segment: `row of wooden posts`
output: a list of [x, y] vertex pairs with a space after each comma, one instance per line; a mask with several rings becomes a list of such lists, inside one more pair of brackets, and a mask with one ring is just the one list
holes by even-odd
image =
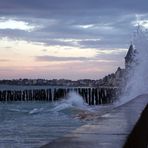
[[73, 91], [81, 95], [85, 101], [87, 103], [90, 105], [94, 105], [111, 103], [116, 99], [119, 94], [119, 92], [117, 88], [46, 88], [48, 89], [43, 89], [19, 90], [0, 90], [0, 100], [1, 102], [8, 101], [56, 101], [65, 98], [68, 94], [68, 93]]

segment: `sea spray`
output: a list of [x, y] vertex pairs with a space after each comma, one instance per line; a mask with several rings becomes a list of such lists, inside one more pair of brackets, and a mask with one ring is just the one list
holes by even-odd
[[57, 103], [53, 110], [55, 111], [59, 111], [64, 110], [70, 108], [84, 109], [88, 109], [87, 107], [89, 106], [86, 104], [81, 96], [75, 92], [74, 93], [73, 91], [69, 93], [66, 97], [67, 98], [65, 98], [61, 101], [57, 102]]
[[132, 69], [129, 70], [127, 74], [128, 78], [127, 79], [127, 83], [125, 87], [125, 90], [122, 96], [121, 95], [120, 103], [118, 104], [122, 104], [126, 102], [127, 102], [137, 96], [143, 94], [148, 93], [148, 66], [148, 41], [146, 36], [147, 32], [143, 30], [141, 29], [143, 28], [138, 27], [136, 34], [135, 34], [133, 42], [135, 50], [137, 51], [134, 58], [136, 58], [133, 60], [137, 63], [132, 65]]
[[66, 98], [63, 98], [63, 100], [56, 103], [55, 102], [55, 106], [52, 110], [52, 112], [63, 113], [67, 115], [69, 115], [73, 117], [71, 118], [78, 119], [89, 122], [90, 123], [94, 123], [99, 117], [107, 112], [109, 112], [114, 106], [112, 104], [108, 105], [95, 105], [91, 106], [86, 103], [85, 102], [84, 100], [78, 93], [71, 91], [67, 96]]

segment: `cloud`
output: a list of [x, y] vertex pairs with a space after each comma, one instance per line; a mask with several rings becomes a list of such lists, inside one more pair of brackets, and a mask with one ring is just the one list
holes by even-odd
[[0, 59], [0, 62], [9, 62], [11, 60], [7, 59]]
[[0, 29], [13, 29], [11, 30], [16, 29], [28, 31], [32, 31], [35, 27], [36, 26], [32, 26], [25, 22], [21, 21], [12, 20], [10, 19], [11, 20], [1, 21], [0, 24]]
[[[60, 77], [64, 76], [71, 77], [70, 74], [75, 78], [79, 75], [84, 76], [82, 70], [85, 71], [85, 76], [91, 77], [91, 74], [94, 78], [99, 73], [99, 67], [101, 70], [101, 66], [105, 69], [102, 73], [102, 75], [111, 71], [115, 70], [115, 66], [123, 65], [123, 59], [127, 49], [130, 43], [132, 35], [137, 26], [136, 23], [140, 22], [143, 26], [147, 26], [148, 14], [148, 2], [145, 0], [123, 0], [79, 0], [75, 1], [69, 0], [48, 0], [1, 0], [0, 9], [0, 23], [6, 23], [6, 21], [8, 25], [9, 20], [13, 20], [15, 22], [15, 27], [9, 26], [0, 27], [0, 37], [2, 38], [6, 37], [15, 40], [24, 40], [28, 42], [41, 43], [43, 44], [40, 54], [42, 55], [35, 55], [34, 59], [39, 63], [46, 64], [42, 62], [52, 63], [56, 62], [63, 63], [71, 63], [68, 65], [61, 67], [65, 70], [53, 71], [53, 77], [56, 72], [62, 74], [56, 75]], [[85, 51], [86, 53], [88, 49], [97, 51], [97, 55], [91, 58], [83, 57], [83, 55], [79, 55], [76, 57], [72, 57], [72, 54], [66, 55], [66, 57], [51, 56], [49, 46], [59, 51], [64, 49], [69, 50], [80, 49]], [[64, 67], [71, 67], [71, 66], [75, 67], [79, 72], [74, 76], [74, 72], [69, 74], [65, 74], [66, 68]], [[24, 27], [34, 27], [33, 29], [29, 28], [25, 29], [20, 27], [22, 27], [19, 22], [23, 22]], [[46, 73], [48, 68], [42, 71]], [[93, 72], [90, 70], [94, 67]], [[75, 65], [78, 61], [79, 65]], [[104, 60], [103, 64], [100, 62]], [[60, 69], [60, 66], [56, 68]], [[112, 67], [114, 68], [110, 68], [109, 65]], [[34, 74], [38, 73], [36, 71]], [[17, 23], [20, 25], [16, 25]], [[21, 48], [18, 50], [22, 50]], [[28, 51], [29, 49], [25, 50]]]
[[[126, 1], [118, 0], [113, 0], [106, 2], [108, 1], [100, 0], [83, 0], [75, 1], [63, 0], [61, 4], [61, 1], [59, 0], [43, 0], [45, 1], [40, 0], [36, 1], [37, 0], [28, 1], [30, 0], [23, 1], [25, 0], [1, 0], [1, 4], [0, 8], [9, 8], [10, 10], [16, 8], [22, 10], [26, 9], [29, 10], [45, 10], [49, 9], [53, 11], [54, 10], [77, 10], [99, 9], [111, 9], [116, 8], [122, 9], [123, 7], [126, 11], [127, 10], [133, 11], [137, 9], [140, 11], [146, 11], [147, 9], [147, 5], [146, 7], [147, 1], [143, 0], [139, 1], [140, 0], [130, 0], [132, 1], [124, 0]], [[142, 5], [143, 7], [140, 6]]]
[[38, 61], [42, 61], [46, 62], [49, 61], [47, 62], [51, 61], [49, 62], [53, 61], [56, 62], [54, 61], [58, 62], [56, 61], [82, 61], [89, 60], [89, 58], [81, 57], [64, 57], [50, 56], [47, 55], [43, 56], [38, 56], [34, 58]]
[[[145, 19], [148, 18], [147, 13], [147, 1], [141, 0], [143, 1], [133, 0], [129, 1], [125, 0], [125, 1], [120, 0], [116, 1], [111, 1], [107, 2], [103, 0], [83, 0], [75, 1], [63, 0], [62, 3], [58, 0], [37, 0], [39, 1], [31, 0], [33, 1], [25, 0], [12, 0], [10, 3], [10, 0], [1, 0], [0, 11], [1, 20], [6, 21], [10, 19], [19, 22], [24, 22], [31, 25], [36, 26], [41, 26], [32, 31], [30, 33], [19, 29], [19, 27], [12, 30], [11, 28], [0, 30], [0, 34], [3, 38], [6, 36], [15, 39], [20, 39], [28, 41], [37, 42], [41, 42], [50, 45], [71, 46], [75, 47], [90, 48], [108, 47], [125, 48], [129, 42], [130, 38], [135, 26], [132, 22], [136, 21], [136, 14], [145, 15]], [[73, 39], [73, 41], [68, 42], [63, 41], [58, 39], [64, 39]], [[91, 41], [91, 39], [101, 39], [100, 43], [96, 41]], [[81, 39], [76, 45], [74, 40]], [[85, 39], [90, 39], [90, 41], [86, 41]]]
[[34, 57], [36, 61], [41, 62], [81, 62], [79, 61], [84, 62], [100, 62], [107, 63], [123, 61], [124, 59], [121, 60], [121, 56], [123, 59], [127, 51], [127, 49], [115, 49], [111, 48], [113, 49], [99, 49], [96, 54], [95, 56], [91, 57], [81, 57], [79, 56], [80, 57], [65, 56], [67, 57], [63, 56], [51, 56], [47, 55], [39, 56]]

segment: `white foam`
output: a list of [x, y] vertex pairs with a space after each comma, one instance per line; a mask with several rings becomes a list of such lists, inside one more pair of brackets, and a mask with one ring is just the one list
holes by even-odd
[[38, 108], [40, 109], [37, 108], [32, 109], [30, 112], [29, 110], [29, 114], [35, 114], [39, 113], [43, 111], [43, 108]]
[[56, 104], [56, 105], [52, 111], [59, 111], [64, 110], [70, 108], [74, 108], [85, 109], [89, 109], [87, 104], [86, 104], [81, 96], [75, 92], [70, 92], [66, 98], [63, 98], [65, 99], [61, 101]]
[[148, 93], [148, 41], [146, 36], [147, 34], [147, 32], [142, 30], [140, 27], [137, 32], [133, 42], [134, 42], [135, 48], [138, 52], [138, 54], [136, 54], [136, 58], [138, 61], [138, 66], [137, 64], [134, 68], [134, 72], [132, 72], [128, 75], [130, 75], [130, 80], [129, 78], [128, 83], [126, 87], [126, 90], [118, 103], [122, 104], [134, 98], [139, 95], [143, 94]]

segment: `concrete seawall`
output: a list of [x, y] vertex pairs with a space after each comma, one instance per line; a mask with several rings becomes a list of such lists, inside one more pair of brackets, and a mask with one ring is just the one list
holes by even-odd
[[[85, 125], [79, 128], [71, 133], [66, 135], [63, 137], [43, 146], [42, 148], [56, 148], [60, 147], [65, 148], [122, 148], [127, 140], [128, 136], [131, 132], [136, 123], [145, 107], [148, 103], [148, 95], [142, 95], [137, 97], [131, 101], [121, 106], [114, 109], [109, 113], [105, 114], [99, 118], [97, 122], [94, 124], [89, 125]], [[128, 147], [130, 148], [144, 148], [142, 147]], [[147, 122], [144, 120], [142, 120], [142, 122]], [[143, 134], [145, 133], [140, 133]]]
[[148, 148], [148, 105], [147, 105], [142, 113], [142, 114], [138, 121], [134, 127], [132, 131], [129, 135], [126, 142], [125, 143], [124, 148]]

